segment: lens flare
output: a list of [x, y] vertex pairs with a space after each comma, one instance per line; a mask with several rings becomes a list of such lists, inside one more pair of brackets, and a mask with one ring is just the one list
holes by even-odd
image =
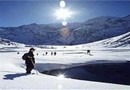
[[60, 1], [60, 5], [59, 3], [60, 7], [64, 8], [66, 5], [65, 1], [64, 0]]
[[72, 15], [75, 13], [66, 8], [66, 4], [65, 0], [60, 0], [59, 3], [60, 8], [56, 10], [55, 14], [54, 15], [58, 18], [56, 19], [62, 20], [62, 26], [66, 26], [67, 24], [67, 20], [72, 17]]
[[70, 30], [66, 27], [65, 27], [61, 29], [60, 33], [63, 38], [67, 38], [70, 34]]
[[62, 23], [63, 26], [66, 26], [67, 24], [66, 20], [65, 22], [64, 20]]

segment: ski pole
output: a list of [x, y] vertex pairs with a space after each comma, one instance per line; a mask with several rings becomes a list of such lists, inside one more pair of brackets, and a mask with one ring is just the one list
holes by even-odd
[[34, 71], [35, 69], [37, 76], [38, 74], [38, 69], [37, 71], [36, 66], [32, 60], [31, 58], [31, 61], [34, 66]]

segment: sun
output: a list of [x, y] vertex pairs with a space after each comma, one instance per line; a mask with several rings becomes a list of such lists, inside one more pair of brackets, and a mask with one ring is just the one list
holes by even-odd
[[59, 19], [65, 20], [71, 17], [73, 13], [69, 10], [67, 9], [61, 8], [57, 10], [56, 10], [55, 14], [58, 20]]

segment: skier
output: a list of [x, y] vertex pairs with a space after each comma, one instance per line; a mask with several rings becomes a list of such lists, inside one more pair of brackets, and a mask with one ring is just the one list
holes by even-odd
[[53, 52], [51, 52], [51, 57], [53, 54]]
[[54, 56], [56, 56], [56, 54], [58, 53], [54, 52]]
[[49, 53], [47, 52], [44, 54], [47, 55]]
[[34, 68], [35, 60], [33, 52], [36, 50], [34, 48], [30, 48], [29, 52], [27, 54], [27, 58], [25, 59], [26, 69], [26, 73], [29, 74], [30, 74], [33, 68]]
[[90, 50], [87, 50], [87, 55], [90, 55]]
[[19, 52], [16, 53], [19, 54]]

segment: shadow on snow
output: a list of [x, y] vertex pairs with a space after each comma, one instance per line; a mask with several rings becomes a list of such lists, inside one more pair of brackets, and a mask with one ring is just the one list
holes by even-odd
[[4, 75], [4, 78], [2, 79], [8, 80], [12, 80], [19, 77], [26, 76], [28, 74], [24, 73], [17, 73], [15, 74], [8, 74]]
[[[62, 63], [61, 65], [57, 64], [50, 64], [48, 68], [52, 66], [60, 66], [59, 67], [59, 68], [57, 67], [57, 69], [45, 70], [41, 73], [45, 74], [52, 75], [56, 76], [60, 74], [64, 74], [66, 78], [69, 78], [81, 80], [93, 81], [100, 82], [113, 83], [117, 84], [130, 85], [130, 63], [128, 62], [116, 62], [118, 63], [114, 62], [115, 63], [110, 62], [108, 63], [95, 63], [83, 64], [79, 66], [74, 65], [74, 67], [72, 67], [65, 65], [63, 67]], [[46, 66], [45, 63], [44, 65]]]

